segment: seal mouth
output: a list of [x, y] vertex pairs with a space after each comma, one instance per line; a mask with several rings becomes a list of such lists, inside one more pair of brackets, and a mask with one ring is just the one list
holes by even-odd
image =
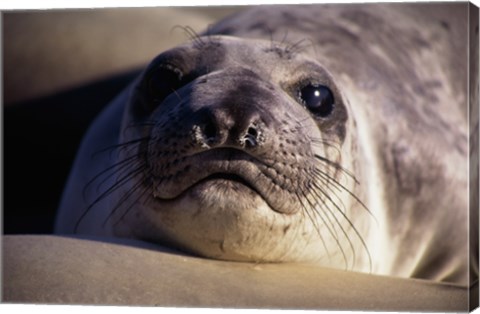
[[270, 203], [268, 197], [264, 195], [264, 192], [246, 179], [240, 175], [232, 173], [222, 172], [218, 172], [210, 175], [194, 183], [185, 190], [179, 195], [174, 199], [177, 199], [185, 194], [198, 188], [202, 189], [208, 186], [214, 186], [218, 189], [220, 186], [228, 190], [243, 191], [245, 192], [249, 190], [259, 197], [270, 206], [274, 205]]
[[196, 185], [204, 183], [209, 181], [222, 180], [226, 181], [235, 182], [246, 186], [257, 193], [257, 194], [261, 195], [260, 191], [259, 191], [251, 184], [245, 179], [239, 175], [234, 174], [230, 173], [215, 173], [211, 175], [210, 175], [194, 184], [192, 187]]
[[[184, 174], [183, 188], [178, 189], [176, 194], [171, 195], [171, 197], [157, 196], [157, 198], [164, 200], [171, 200], [179, 198], [190, 190], [203, 184], [216, 181], [221, 182], [228, 182], [245, 186], [260, 196], [266, 201], [268, 198], [264, 197], [262, 191], [247, 178], [252, 176], [247, 174], [252, 171], [244, 165], [240, 166], [231, 166], [239, 161], [243, 161], [242, 164], [249, 163], [253, 165], [263, 163], [250, 155], [241, 151], [234, 149], [229, 149], [223, 148], [221, 149], [212, 149], [208, 151], [189, 156], [188, 164], [195, 165], [205, 164], [206, 172], [201, 173], [194, 170]], [[212, 167], [213, 164], [217, 167]]]
[[181, 158], [182, 162], [178, 162], [174, 170], [174, 175], [164, 173], [153, 174], [154, 178], [159, 184], [154, 187], [154, 197], [161, 201], [173, 201], [202, 186], [216, 183], [225, 184], [222, 188], [231, 188], [241, 192], [251, 190], [250, 198], [253, 193], [261, 198], [272, 210], [282, 213], [291, 213], [297, 209], [294, 191], [296, 187], [282, 185], [277, 177], [279, 170], [274, 170], [275, 165], [270, 165], [245, 152], [236, 149], [222, 148], [220, 149], [213, 149]]

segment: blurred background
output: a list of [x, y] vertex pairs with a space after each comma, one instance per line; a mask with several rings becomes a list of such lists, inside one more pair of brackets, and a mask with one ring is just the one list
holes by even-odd
[[190, 39], [182, 29], [174, 26], [189, 26], [199, 34], [218, 20], [243, 8], [230, 6], [224, 7], [141, 8], [12, 11], [3, 13], [3, 88], [4, 138], [4, 183], [3, 234], [52, 233], [56, 209], [75, 154], [83, 134], [92, 120], [108, 102], [128, 84], [151, 59], [163, 51]]
[[141, 66], [161, 52], [188, 40], [188, 36], [177, 26], [189, 26], [199, 33], [219, 19], [240, 9], [239, 7], [190, 7], [178, 8], [166, 7], [164, 8], [99, 9], [65, 10], [42, 10], [5, 13], [3, 21], [4, 55], [4, 101], [6, 105], [43, 96], [124, 71]]

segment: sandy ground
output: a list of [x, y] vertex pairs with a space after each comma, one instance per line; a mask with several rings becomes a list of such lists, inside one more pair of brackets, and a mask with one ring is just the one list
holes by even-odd
[[159, 8], [110, 9], [73, 10], [58, 10], [13, 12], [5, 13], [3, 17], [4, 29], [4, 104], [10, 104], [40, 97], [143, 65], [159, 53], [189, 39], [187, 34], [177, 26], [188, 26], [200, 33], [217, 20], [242, 8], [240, 7], [199, 7], [183, 8], [165, 7]]
[[299, 264], [261, 264], [226, 262], [192, 257], [170, 252], [154, 245], [131, 240], [100, 238], [78, 238], [51, 236], [6, 236], [4, 240], [4, 273], [3, 301], [10, 303], [139, 305], [185, 307], [257, 308], [362, 310], [377, 311], [468, 311], [468, 288], [420, 280], [394, 278], [370, 275]]

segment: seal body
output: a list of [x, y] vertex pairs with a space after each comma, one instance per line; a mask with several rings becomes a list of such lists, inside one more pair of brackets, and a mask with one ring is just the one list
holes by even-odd
[[130, 237], [176, 247], [201, 256], [218, 259], [259, 262], [313, 262], [323, 266], [389, 275], [466, 283], [468, 279], [468, 178], [467, 70], [466, 21], [466, 7], [458, 4], [332, 5], [258, 7], [221, 21], [202, 36], [194, 36], [190, 42], [160, 54], [126, 90], [114, 100], [92, 125], [83, 142], [62, 199], [56, 227], [58, 233], [81, 233]]

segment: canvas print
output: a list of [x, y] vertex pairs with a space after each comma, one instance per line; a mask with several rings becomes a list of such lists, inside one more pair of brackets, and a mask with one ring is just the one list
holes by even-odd
[[398, 311], [468, 311], [478, 307], [478, 57], [478, 8], [469, 2], [417, 3], [265, 5], [229, 7], [148, 8], [3, 12], [4, 82], [4, 214], [2, 302], [10, 303], [124, 305], [176, 307]]

